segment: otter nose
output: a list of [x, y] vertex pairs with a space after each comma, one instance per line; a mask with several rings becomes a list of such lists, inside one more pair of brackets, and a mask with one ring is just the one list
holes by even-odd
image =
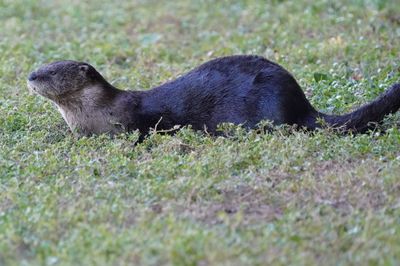
[[29, 74], [28, 79], [29, 81], [33, 81], [37, 79], [37, 76], [35, 72], [33, 72]]

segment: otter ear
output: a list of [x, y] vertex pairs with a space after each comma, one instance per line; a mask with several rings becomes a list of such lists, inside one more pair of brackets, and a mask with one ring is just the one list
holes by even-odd
[[89, 69], [89, 66], [86, 64], [83, 64], [79, 65], [79, 71], [82, 73], [87, 73]]

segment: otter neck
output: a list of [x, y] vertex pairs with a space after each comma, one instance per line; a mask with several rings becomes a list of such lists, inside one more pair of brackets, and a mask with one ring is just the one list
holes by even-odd
[[73, 132], [78, 135], [84, 135], [88, 136], [94, 134], [110, 133], [115, 134], [122, 131], [124, 126], [121, 122], [121, 117], [118, 116], [118, 108], [117, 103], [119, 98], [123, 96], [126, 92], [119, 90], [108, 84], [100, 85], [96, 84], [85, 88], [63, 97], [55, 102], [61, 114], [68, 125]]

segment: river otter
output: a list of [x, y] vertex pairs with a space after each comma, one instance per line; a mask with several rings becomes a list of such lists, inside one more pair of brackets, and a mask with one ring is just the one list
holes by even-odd
[[215, 59], [205, 63], [177, 79], [146, 91], [122, 91], [112, 86], [90, 64], [73, 61], [60, 61], [43, 66], [29, 75], [28, 86], [37, 93], [53, 101], [72, 131], [82, 135], [109, 133], [113, 134], [125, 131], [139, 130], [142, 135], [147, 134], [151, 128], [155, 127], [159, 130], [167, 130], [179, 126], [191, 125], [194, 130], [204, 130], [216, 135], [218, 123], [229, 122], [242, 125], [247, 128], [254, 128], [261, 120], [270, 120], [276, 125], [283, 124], [296, 125], [312, 130], [325, 124], [355, 133], [364, 132], [369, 129], [371, 122], [380, 122], [386, 115], [397, 111], [400, 106], [400, 83], [395, 84], [377, 99], [348, 114], [342, 115], [329, 115], [316, 111], [311, 105], [293, 76], [281, 66], [262, 57], [256, 56], [231, 56]]

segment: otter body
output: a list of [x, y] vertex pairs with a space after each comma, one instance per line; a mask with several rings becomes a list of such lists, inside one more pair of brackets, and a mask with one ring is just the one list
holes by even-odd
[[191, 125], [194, 130], [204, 130], [215, 135], [218, 124], [225, 122], [239, 124], [247, 128], [254, 128], [261, 120], [268, 120], [277, 125], [282, 124], [297, 125], [312, 130], [320, 126], [317, 121], [324, 120], [326, 124], [341, 128], [346, 131], [363, 132], [369, 128], [371, 122], [380, 122], [386, 114], [396, 112], [400, 106], [400, 84], [395, 84], [376, 100], [363, 106], [351, 113], [343, 115], [326, 115], [315, 110], [306, 98], [299, 85], [290, 73], [279, 65], [259, 56], [231, 56], [212, 60], [176, 79], [147, 91], [123, 91], [111, 86], [90, 64], [73, 61], [61, 61], [45, 65], [29, 75], [28, 84], [31, 89], [54, 102], [72, 131], [82, 135], [109, 133], [114, 134], [119, 132], [137, 130], [144, 135], [152, 128], [159, 130], [168, 130], [177, 125]]

